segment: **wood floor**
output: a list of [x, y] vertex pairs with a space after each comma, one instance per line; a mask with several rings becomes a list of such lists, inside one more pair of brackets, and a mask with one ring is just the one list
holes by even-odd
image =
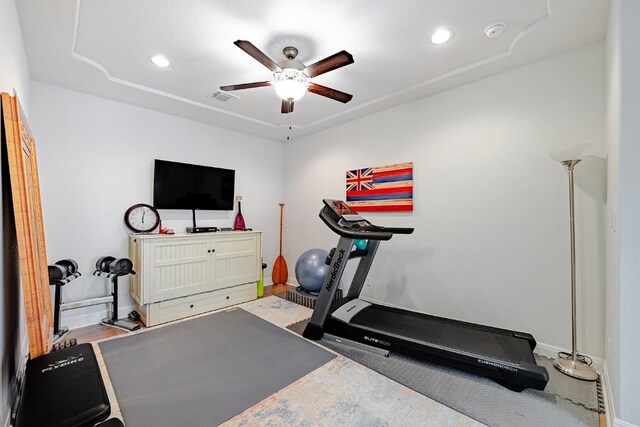
[[[75, 338], [78, 344], [92, 342], [119, 335], [122, 335], [128, 333], [126, 331], [98, 324], [71, 330], [62, 338], [61, 342], [68, 341]], [[264, 287], [264, 297], [285, 294], [287, 289], [295, 289], [294, 286], [284, 284], [282, 285], [269, 285]], [[145, 327], [142, 322], [138, 322], [143, 329]]]

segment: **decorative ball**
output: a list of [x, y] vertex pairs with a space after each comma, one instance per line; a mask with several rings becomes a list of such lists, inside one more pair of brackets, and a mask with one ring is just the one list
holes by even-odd
[[325, 278], [330, 267], [324, 263], [328, 252], [322, 249], [315, 248], [305, 251], [298, 259], [295, 266], [295, 277], [302, 288], [313, 295], [318, 295], [320, 291]]

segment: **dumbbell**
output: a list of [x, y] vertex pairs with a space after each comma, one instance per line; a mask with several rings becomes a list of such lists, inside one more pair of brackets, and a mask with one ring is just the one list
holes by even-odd
[[106, 256], [99, 258], [96, 262], [96, 269], [94, 273], [94, 275], [98, 275], [101, 273], [108, 273], [110, 272], [109, 267], [112, 262], [116, 260], [115, 257], [111, 256]]
[[109, 270], [110, 274], [114, 275], [118, 275], [135, 274], [133, 270], [133, 264], [131, 260], [127, 258], [122, 258], [115, 260], [109, 264]]
[[65, 269], [67, 273], [66, 277], [70, 280], [74, 279], [80, 276], [81, 274], [78, 270], [78, 266], [77, 262], [71, 259], [64, 259], [54, 263], [59, 266]]
[[71, 338], [70, 340], [62, 342], [55, 343], [52, 350], [55, 351], [70, 347], [77, 345], [77, 339], [75, 338]]

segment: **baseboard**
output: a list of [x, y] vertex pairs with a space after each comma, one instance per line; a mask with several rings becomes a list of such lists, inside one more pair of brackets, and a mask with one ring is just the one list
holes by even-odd
[[[109, 315], [108, 310], [105, 310], [88, 313], [72, 315], [73, 311], [63, 312], [60, 326], [67, 327], [70, 329], [74, 329], [97, 324]], [[128, 305], [130, 306], [121, 306], [118, 310], [118, 318], [125, 318], [130, 311], [134, 310], [134, 306]]]
[[617, 419], [614, 419], [612, 426], [613, 427], [638, 427], [637, 425], [621, 420]]
[[607, 413], [607, 421], [609, 426], [614, 427], [639, 427], [635, 424], [631, 423], [616, 418], [616, 410], [611, 389], [610, 385], [608, 369], [607, 370], [607, 365], [605, 362], [604, 367], [605, 396], [605, 401]]
[[614, 426], [616, 418], [615, 417], [615, 406], [612, 392], [611, 388], [611, 384], [606, 362], [605, 361], [603, 372], [603, 386], [605, 391], [604, 396], [607, 421], [608, 426]]
[[[538, 342], [534, 352], [540, 355], [553, 359], [557, 358], [557, 353], [562, 352], [571, 353], [571, 350], [543, 343], [539, 343]], [[591, 358], [593, 362], [592, 367], [601, 375], [603, 375], [605, 362], [602, 358], [586, 355]]]

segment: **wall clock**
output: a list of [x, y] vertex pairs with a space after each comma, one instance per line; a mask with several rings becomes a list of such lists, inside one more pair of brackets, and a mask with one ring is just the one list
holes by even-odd
[[137, 204], [132, 206], [125, 212], [124, 219], [126, 225], [133, 231], [139, 233], [143, 233], [150, 232], [157, 228], [160, 222], [160, 217], [158, 211], [152, 206], [145, 204]]

